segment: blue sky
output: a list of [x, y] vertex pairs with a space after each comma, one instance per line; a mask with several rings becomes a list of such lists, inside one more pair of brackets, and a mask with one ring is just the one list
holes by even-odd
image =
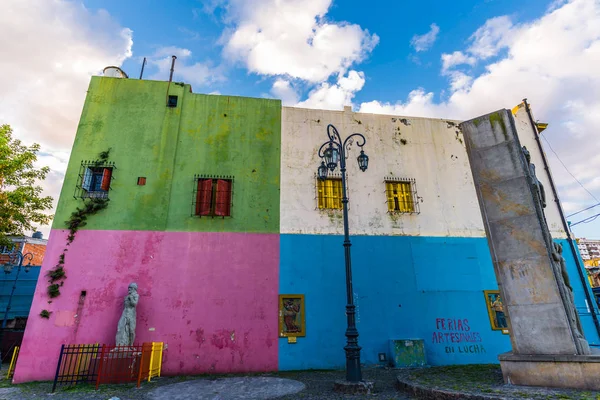
[[[338, 110], [349, 104], [355, 111], [410, 116], [467, 119], [501, 108], [511, 108], [527, 96], [537, 119], [551, 123], [544, 136], [561, 160], [544, 143], [563, 205], [568, 214], [600, 202], [600, 73], [600, 3], [596, 0], [561, 0], [405, 1], [369, 2], [354, 0], [211, 0], [204, 1], [42, 0], [4, 0], [0, 24], [9, 35], [0, 35], [0, 52], [11, 57], [0, 57], [0, 123], [10, 123], [18, 137], [27, 143], [38, 142], [44, 151], [38, 162], [53, 169], [43, 187], [57, 201], [90, 77], [99, 74], [106, 65], [119, 65], [133, 78], [138, 78], [143, 56], [149, 59], [143, 78], [168, 80], [171, 53], [178, 56], [175, 79], [192, 84], [194, 92], [281, 98], [284, 105]], [[579, 237], [600, 238], [600, 219], [576, 226], [573, 232]], [[577, 216], [574, 221], [600, 212], [599, 206]]]
[[[366, 75], [366, 84], [354, 99], [359, 103], [376, 99], [385, 102], [395, 102], [406, 97], [417, 85], [440, 94], [447, 86], [447, 78], [440, 74], [441, 63], [440, 54], [454, 51], [470, 37], [486, 20], [501, 15], [511, 15], [514, 22], [525, 22], [538, 18], [551, 4], [547, 1], [506, 1], [498, 0], [450, 2], [446, 1], [425, 1], [417, 2], [385, 1], [377, 8], [364, 10], [364, 0], [333, 1], [324, 19], [338, 23], [345, 22], [358, 25], [381, 38], [366, 60], [357, 64]], [[87, 0], [83, 3], [92, 10], [105, 9], [122, 25], [131, 28], [134, 36], [133, 56], [124, 62], [123, 69], [132, 77], [139, 76], [143, 56], [151, 57], [160, 48], [171, 46], [186, 48], [192, 51], [190, 62], [211, 62], [215, 66], [223, 64], [220, 38], [231, 25], [225, 22], [227, 13], [220, 6], [210, 13], [211, 2], [193, 0], [172, 2], [150, 0], [140, 7], [139, 3], [113, 0]], [[224, 94], [259, 97], [268, 94], [275, 78], [249, 72], [243, 65], [227, 65], [224, 70], [227, 80], [194, 87], [194, 92], [210, 92], [217, 91]], [[417, 34], [426, 34], [434, 22], [440, 29], [440, 33], [428, 51], [417, 52], [410, 44], [412, 37]], [[145, 70], [145, 77], [151, 76], [156, 69], [151, 66]], [[305, 96], [309, 88], [304, 87], [302, 91]], [[336, 80], [333, 75], [329, 80]]]

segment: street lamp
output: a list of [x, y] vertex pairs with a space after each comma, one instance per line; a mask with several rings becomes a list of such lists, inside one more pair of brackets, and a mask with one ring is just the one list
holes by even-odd
[[349, 145], [353, 142], [355, 137], [357, 145], [361, 148], [361, 152], [357, 159], [360, 169], [364, 172], [368, 166], [368, 157], [362, 149], [366, 143], [366, 139], [362, 134], [356, 133], [350, 135], [343, 142], [337, 130], [333, 125], [329, 124], [326, 129], [329, 140], [321, 145], [318, 153], [320, 158], [324, 160], [318, 168], [318, 179], [326, 179], [328, 169], [333, 172], [339, 163], [342, 178], [342, 196], [344, 231], [344, 244], [347, 302], [346, 308], [347, 322], [347, 329], [345, 335], [348, 341], [344, 348], [346, 353], [346, 381], [351, 382], [362, 382], [362, 376], [360, 364], [360, 348], [358, 344], [358, 332], [355, 322], [355, 307], [353, 299], [353, 292], [350, 249], [351, 245], [349, 236], [346, 179], [346, 153], [349, 149]]
[[[7, 323], [8, 315], [11, 308], [12, 299], [14, 294], [23, 262], [27, 260], [28, 262], [24, 269], [26, 273], [30, 270], [33, 257], [33, 253], [27, 253], [23, 254], [20, 250], [17, 250], [7, 254], [9, 259], [3, 266], [5, 274], [10, 274], [15, 266], [17, 267], [17, 271], [9, 299], [5, 311], [0, 333], [0, 350], [2, 344], [5, 330]], [[1, 349], [0, 351], [0, 360], [1, 358]]]

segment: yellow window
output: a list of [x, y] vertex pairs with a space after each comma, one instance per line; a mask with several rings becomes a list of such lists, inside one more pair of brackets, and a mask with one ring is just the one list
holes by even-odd
[[410, 213], [415, 212], [415, 207], [412, 190], [411, 189], [411, 182], [407, 181], [393, 182], [388, 181], [386, 184], [386, 193], [387, 197], [388, 211], [393, 212], [397, 212]]
[[318, 199], [318, 209], [342, 209], [342, 183], [341, 179], [331, 178], [324, 179], [326, 180], [317, 179]]

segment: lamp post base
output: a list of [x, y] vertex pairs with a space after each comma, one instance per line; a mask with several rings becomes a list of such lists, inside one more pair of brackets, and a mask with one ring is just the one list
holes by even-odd
[[374, 381], [366, 381], [352, 382], [345, 380], [338, 380], [334, 382], [334, 391], [339, 393], [350, 394], [371, 394], [374, 389]]

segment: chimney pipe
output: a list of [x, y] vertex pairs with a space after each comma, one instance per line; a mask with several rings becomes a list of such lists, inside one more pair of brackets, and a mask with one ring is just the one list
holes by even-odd
[[141, 80], [143, 75], [144, 69], [144, 67], [146, 63], [146, 57], [144, 57], [142, 65], [139, 79]]
[[168, 107], [169, 103], [168, 100], [169, 98], [169, 94], [168, 96], [170, 86], [172, 79], [174, 71], [175, 60], [178, 58], [174, 55], [172, 55], [172, 62], [171, 66], [170, 73], [167, 90], [166, 97], [166, 104]]
[[172, 57], [172, 65], [171, 65], [169, 81], [170, 82], [172, 81], [172, 77], [173, 77], [175, 61], [177, 58], [174, 54]]

